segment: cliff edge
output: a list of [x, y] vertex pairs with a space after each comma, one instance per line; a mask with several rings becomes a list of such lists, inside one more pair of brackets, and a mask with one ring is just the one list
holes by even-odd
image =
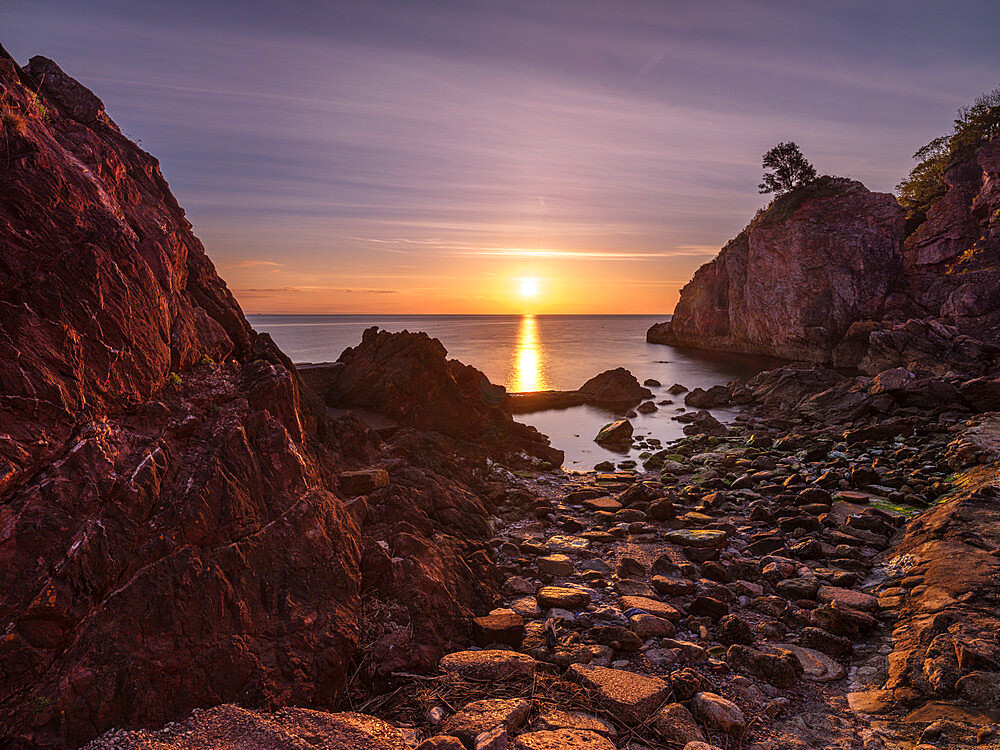
[[[113, 726], [157, 726], [198, 708], [228, 702], [251, 706], [332, 706], [347, 690], [371, 688], [383, 670], [428, 668], [446, 651], [468, 642], [471, 618], [492, 606], [497, 584], [490, 556], [485, 454], [467, 446], [461, 456], [448, 434], [406, 428], [388, 443], [351, 415], [335, 422], [268, 336], [255, 333], [199, 243], [152, 157], [121, 134], [96, 96], [45, 58], [35, 57], [22, 69], [0, 48], [0, 442], [0, 744], [6, 747], [75, 747]], [[484, 417], [472, 394], [462, 392], [449, 401], [449, 413], [474, 430]], [[426, 398], [437, 392], [435, 382], [424, 382]]]

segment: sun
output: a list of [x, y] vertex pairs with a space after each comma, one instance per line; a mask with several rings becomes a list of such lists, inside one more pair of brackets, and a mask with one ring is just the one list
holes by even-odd
[[537, 279], [533, 278], [526, 278], [521, 281], [520, 292], [523, 297], [534, 297], [538, 294], [539, 288]]

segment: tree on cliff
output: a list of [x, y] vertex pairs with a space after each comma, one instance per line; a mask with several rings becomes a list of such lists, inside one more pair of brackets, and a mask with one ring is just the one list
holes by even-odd
[[816, 179], [816, 171], [812, 164], [806, 159], [797, 145], [793, 142], [781, 142], [763, 155], [763, 167], [774, 171], [764, 173], [762, 183], [758, 186], [761, 194], [774, 193], [780, 195], [807, 184]]
[[922, 221], [931, 203], [944, 194], [947, 188], [944, 179], [945, 172], [951, 167], [973, 157], [981, 146], [1000, 134], [1000, 86], [978, 97], [973, 104], [959, 109], [952, 132], [934, 139], [913, 154], [913, 158], [919, 162], [897, 186], [899, 204], [906, 210], [908, 218]]

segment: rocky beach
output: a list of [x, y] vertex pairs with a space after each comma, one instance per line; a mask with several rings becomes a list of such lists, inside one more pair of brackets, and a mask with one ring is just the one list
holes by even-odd
[[[577, 390], [509, 394], [426, 334], [370, 329], [335, 362], [296, 367], [266, 335], [254, 331], [185, 218], [152, 157], [123, 135], [92, 92], [43, 56], [20, 66], [0, 48], [3, 152], [0, 158], [0, 663], [0, 744], [10, 748], [524, 750], [1000, 748], [1000, 136], [989, 137], [944, 172], [946, 189], [920, 218], [909, 217], [892, 196], [842, 178], [824, 177], [776, 199], [686, 285], [672, 320], [649, 329], [648, 341], [782, 357], [786, 363], [750, 379], [690, 390], [620, 368], [596, 375]], [[603, 404], [621, 412], [595, 439], [640, 448], [640, 462], [566, 473], [562, 452], [530, 424], [532, 410]], [[675, 409], [686, 437], [668, 442], [633, 435], [629, 411]], [[741, 409], [728, 425], [710, 414], [716, 406]]]

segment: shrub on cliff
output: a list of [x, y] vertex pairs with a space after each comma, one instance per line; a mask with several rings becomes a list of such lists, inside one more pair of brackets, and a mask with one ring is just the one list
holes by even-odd
[[906, 211], [908, 218], [918, 223], [923, 220], [930, 205], [947, 191], [943, 174], [951, 167], [973, 157], [981, 146], [1000, 133], [1000, 86], [976, 99], [974, 103], [959, 110], [951, 133], [936, 138], [915, 152], [913, 158], [919, 162], [897, 186], [898, 200]]
[[773, 171], [764, 173], [762, 182], [759, 186], [760, 194], [773, 193], [781, 195], [808, 184], [816, 179], [817, 173], [812, 164], [806, 159], [797, 145], [793, 142], [781, 142], [763, 155], [762, 162], [764, 168]]

